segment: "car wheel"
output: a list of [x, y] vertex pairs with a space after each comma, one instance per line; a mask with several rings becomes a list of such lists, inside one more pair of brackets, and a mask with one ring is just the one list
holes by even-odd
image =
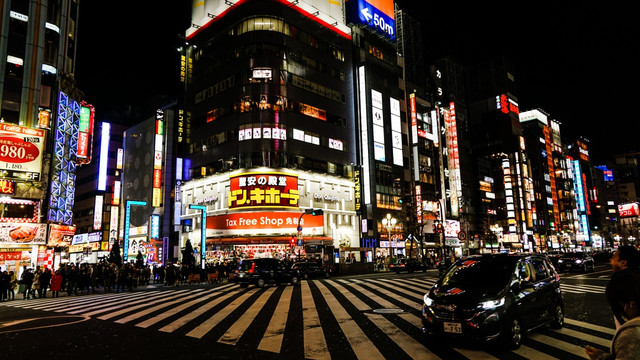
[[510, 349], [514, 350], [519, 348], [521, 344], [523, 334], [521, 325], [518, 319], [514, 318], [509, 321], [505, 330], [504, 337], [505, 343]]
[[308, 280], [309, 276], [306, 272], [303, 276], [304, 281], [305, 280]]
[[584, 273], [585, 272], [586, 274], [587, 270], [587, 266], [588, 265], [584, 264], [582, 269]]
[[257, 287], [262, 288], [265, 286], [265, 280], [260, 278], [260, 279], [257, 280], [256, 285]]
[[550, 325], [553, 329], [557, 329], [561, 328], [564, 324], [564, 314], [562, 306], [560, 304], [556, 304], [554, 309], [553, 318], [553, 319]]
[[298, 284], [299, 282], [299, 277], [297, 276], [293, 276], [291, 279], [292, 286], [293, 284], [294, 286]]
[[330, 276], [330, 272], [326, 271], [325, 274], [325, 278], [329, 278]]
[[595, 265], [593, 264], [592, 263], [589, 269], [590, 272], [593, 272], [595, 269]]

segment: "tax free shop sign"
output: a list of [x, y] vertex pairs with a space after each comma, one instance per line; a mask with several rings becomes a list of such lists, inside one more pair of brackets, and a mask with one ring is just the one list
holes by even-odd
[[[263, 212], [255, 212], [237, 213], [207, 217], [207, 237], [232, 236], [278, 235], [290, 235], [297, 234], [298, 221], [302, 212], [283, 212], [265, 211]], [[303, 217], [300, 223], [303, 235], [323, 235], [323, 216], [313, 216], [309, 215]]]

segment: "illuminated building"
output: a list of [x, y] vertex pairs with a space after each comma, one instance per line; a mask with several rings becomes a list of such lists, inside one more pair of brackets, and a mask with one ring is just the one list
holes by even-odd
[[[123, 147], [123, 133], [129, 127], [114, 123], [98, 122], [93, 125], [95, 134], [89, 147], [92, 161], [77, 168], [76, 189], [73, 211], [74, 223], [76, 227], [76, 235], [66, 244], [61, 244], [56, 246], [63, 247], [68, 256], [67, 260], [74, 263], [97, 263], [101, 257], [108, 255], [109, 245], [113, 243], [114, 239], [118, 239], [117, 233], [120, 210], [121, 182], [120, 173], [122, 169]], [[91, 252], [86, 251], [89, 247]]]
[[[10, 212], [14, 215], [0, 218], [0, 238], [7, 239], [0, 243], [0, 253], [19, 260], [11, 263], [10, 270], [17, 270], [25, 266], [56, 266], [61, 259], [54, 256], [52, 248], [57, 241], [74, 233], [72, 217], [73, 196], [75, 188], [75, 167], [78, 161], [83, 162], [84, 151], [78, 156], [78, 148], [76, 127], [80, 120], [82, 93], [75, 88], [74, 80], [78, 6], [78, 1], [2, 1], [0, 5], [1, 22], [0, 39], [0, 134], [5, 141], [23, 150], [0, 156], [0, 181], [4, 198], [0, 202], [6, 215]], [[16, 217], [15, 204], [24, 205], [25, 212]], [[5, 267], [1, 259], [0, 266]], [[44, 245], [51, 245], [48, 250]]]
[[541, 249], [552, 248], [554, 241], [557, 245], [557, 235], [560, 223], [560, 217], [555, 168], [553, 158], [553, 147], [551, 131], [547, 114], [537, 109], [519, 113], [519, 117], [523, 130], [523, 135], [527, 143], [535, 196], [536, 218], [534, 222], [534, 236]]
[[[209, 261], [241, 253], [250, 256], [281, 256], [303, 252], [310, 256], [334, 257], [334, 247], [359, 247], [360, 219], [356, 212], [362, 205], [356, 185], [362, 178], [357, 162], [354, 79], [351, 48], [352, 34], [343, 19], [342, 4], [313, 1], [241, 1], [233, 2], [208, 2], [193, 8], [192, 25], [186, 32], [186, 45], [183, 51], [184, 111], [176, 128], [185, 175], [180, 186], [181, 229], [179, 246], [184, 247], [187, 240], [200, 252], [200, 236], [206, 231], [206, 254]], [[207, 205], [206, 224], [201, 224], [199, 211], [189, 205]], [[324, 215], [299, 217], [309, 208], [323, 208]]]
[[535, 250], [537, 246], [534, 236], [534, 224], [537, 220], [535, 205], [535, 195], [526, 141], [522, 135], [522, 130], [519, 119], [519, 107], [514, 93], [515, 79], [511, 65], [505, 58], [498, 58], [467, 68], [469, 96], [469, 115], [473, 137], [473, 147], [475, 156], [482, 158], [488, 163], [490, 170], [489, 176], [494, 180], [493, 187], [496, 197], [496, 207], [495, 224], [482, 224], [482, 226], [489, 227], [500, 233], [503, 246], [515, 250]]

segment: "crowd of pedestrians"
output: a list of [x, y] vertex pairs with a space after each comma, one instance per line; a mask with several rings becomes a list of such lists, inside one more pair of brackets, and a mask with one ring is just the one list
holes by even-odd
[[52, 298], [59, 297], [61, 292], [65, 292], [69, 295], [78, 295], [95, 293], [97, 289], [107, 292], [133, 291], [139, 286], [144, 286], [152, 283], [173, 286], [195, 282], [219, 283], [228, 280], [230, 271], [234, 265], [230, 263], [207, 264], [205, 270], [195, 266], [179, 265], [155, 266], [127, 263], [120, 266], [113, 263], [102, 262], [97, 264], [75, 264], [71, 263], [63, 264], [55, 271], [37, 266], [33, 269], [25, 266], [19, 278], [13, 271], [0, 271], [0, 301], [8, 301], [15, 300], [16, 294], [21, 294], [24, 300], [40, 298], [46, 298], [49, 291]]

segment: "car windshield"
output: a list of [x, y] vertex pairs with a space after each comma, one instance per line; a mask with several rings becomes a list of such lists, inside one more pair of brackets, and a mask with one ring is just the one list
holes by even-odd
[[514, 266], [517, 259], [505, 258], [470, 258], [460, 260], [452, 266], [442, 279], [442, 286], [454, 286], [464, 288], [478, 288], [493, 291], [497, 291], [506, 286], [511, 277], [514, 272]]
[[238, 270], [242, 271], [246, 271], [250, 270], [253, 266], [254, 262], [252, 261], [243, 261], [239, 264], [238, 269]]

